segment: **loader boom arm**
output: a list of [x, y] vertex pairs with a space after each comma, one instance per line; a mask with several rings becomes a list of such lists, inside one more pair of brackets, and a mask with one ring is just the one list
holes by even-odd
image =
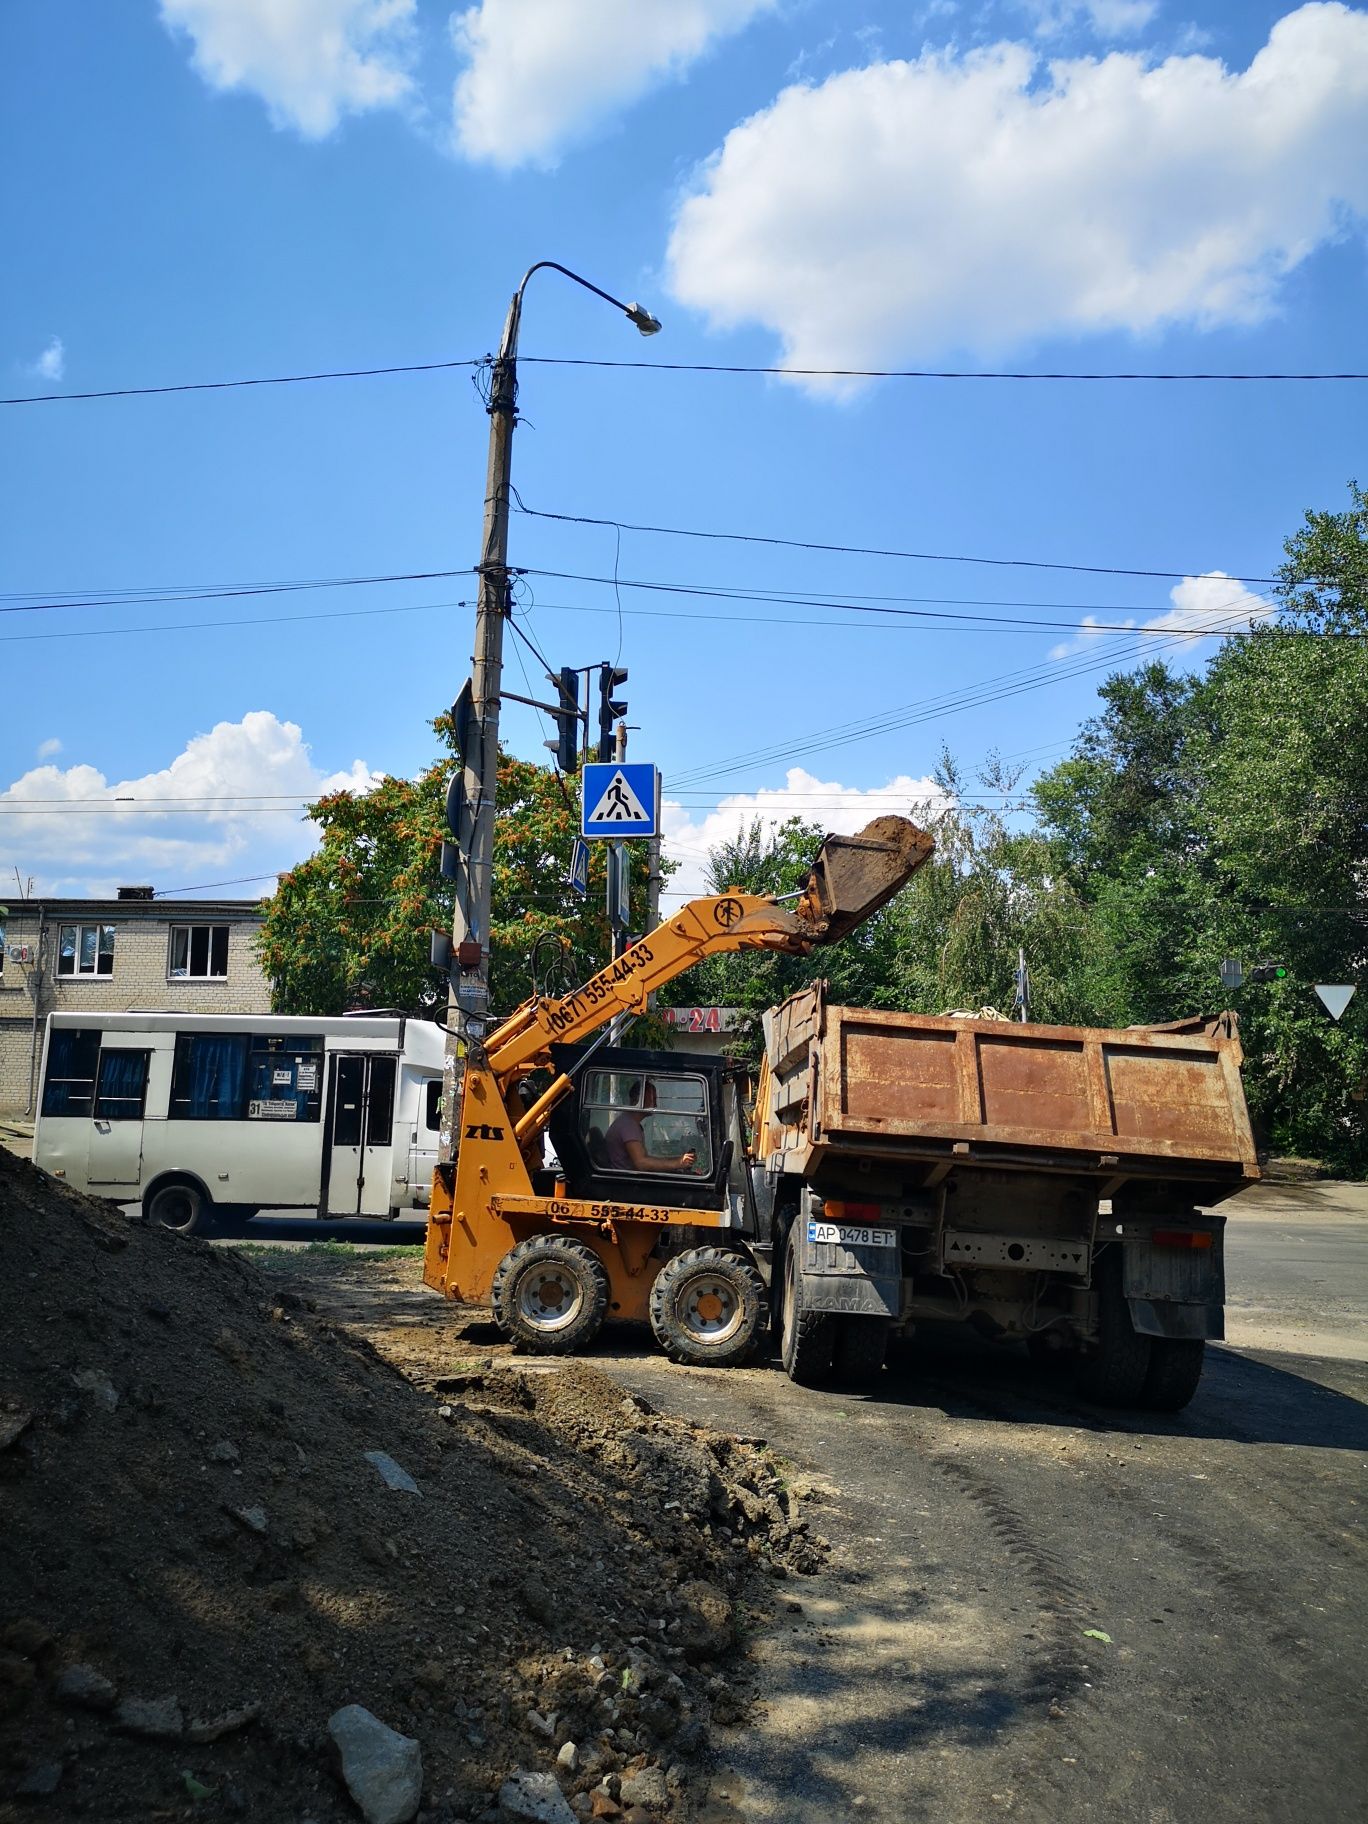
[[791, 910], [770, 897], [733, 891], [692, 901], [564, 999], [531, 997], [489, 1034], [485, 1042], [484, 1061], [496, 1079], [506, 1083], [549, 1061], [549, 1044], [582, 1039], [622, 1012], [644, 1012], [649, 995], [707, 956], [752, 948], [800, 955], [846, 934], [891, 898], [932, 853], [932, 839], [902, 816], [883, 816], [852, 837], [829, 836], [822, 845], [805, 886]]

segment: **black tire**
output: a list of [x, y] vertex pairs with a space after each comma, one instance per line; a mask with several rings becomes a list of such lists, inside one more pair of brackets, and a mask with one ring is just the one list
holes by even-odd
[[765, 1302], [764, 1287], [757, 1269], [743, 1256], [718, 1248], [700, 1247], [675, 1256], [664, 1264], [650, 1292], [649, 1314], [652, 1330], [665, 1353], [674, 1361], [699, 1366], [725, 1367], [740, 1364], [752, 1354], [763, 1320]]
[[1174, 1414], [1186, 1407], [1196, 1392], [1204, 1367], [1205, 1342], [1200, 1339], [1153, 1338], [1151, 1342], [1151, 1359], [1140, 1402], [1148, 1410]]
[[891, 1327], [891, 1319], [871, 1316], [855, 1316], [837, 1320], [833, 1353], [834, 1380], [843, 1385], [868, 1388], [882, 1374]]
[[1113, 1243], [1098, 1254], [1094, 1267], [1094, 1285], [1098, 1298], [1099, 1339], [1077, 1362], [1077, 1389], [1083, 1397], [1098, 1404], [1116, 1407], [1141, 1405], [1152, 1358], [1151, 1338], [1135, 1331], [1122, 1287], [1121, 1247]]
[[805, 1310], [802, 1301], [802, 1277], [799, 1269], [800, 1223], [796, 1219], [789, 1229], [784, 1252], [783, 1306], [781, 1327], [780, 1350], [784, 1368], [790, 1379], [803, 1386], [821, 1386], [831, 1379], [836, 1330], [831, 1314]]
[[198, 1185], [186, 1180], [179, 1180], [160, 1184], [146, 1196], [143, 1203], [144, 1217], [149, 1226], [165, 1228], [183, 1235], [205, 1236], [214, 1233], [218, 1226], [218, 1218], [211, 1200]]
[[608, 1305], [608, 1278], [602, 1262], [589, 1246], [560, 1235], [537, 1236], [516, 1246], [501, 1261], [494, 1275], [491, 1295], [496, 1325], [519, 1349], [538, 1354], [565, 1355], [586, 1346], [600, 1330]]

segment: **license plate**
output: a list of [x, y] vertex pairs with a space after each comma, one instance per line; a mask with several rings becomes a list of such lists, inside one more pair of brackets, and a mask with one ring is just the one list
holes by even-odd
[[896, 1233], [893, 1229], [822, 1222], [813, 1220], [808, 1223], [808, 1242], [840, 1245], [846, 1247], [859, 1246], [892, 1248], [896, 1242]]

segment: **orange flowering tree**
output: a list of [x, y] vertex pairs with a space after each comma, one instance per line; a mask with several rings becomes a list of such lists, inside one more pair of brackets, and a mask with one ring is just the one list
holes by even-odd
[[[332, 792], [309, 808], [321, 837], [316, 852], [280, 878], [275, 896], [267, 902], [258, 953], [272, 984], [276, 1012], [334, 1014], [359, 1005], [415, 1011], [445, 1002], [445, 986], [428, 963], [431, 930], [451, 931], [454, 885], [439, 874], [446, 785], [452, 766], [449, 717], [441, 716], [432, 724], [448, 751], [412, 780], [385, 776], [370, 793]], [[492, 893], [491, 1006], [496, 1015], [512, 1010], [531, 990], [530, 956], [534, 942], [545, 933], [566, 945], [563, 980], [581, 980], [610, 956], [602, 843], [590, 844], [590, 885], [583, 901], [566, 883], [579, 818], [578, 781], [500, 752]], [[648, 861], [645, 843], [630, 844], [634, 929], [644, 921]], [[555, 946], [540, 947], [542, 974]]]

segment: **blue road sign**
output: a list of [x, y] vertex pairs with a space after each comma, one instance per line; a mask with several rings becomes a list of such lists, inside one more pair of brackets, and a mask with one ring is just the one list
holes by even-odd
[[589, 839], [616, 839], [647, 838], [658, 834], [658, 772], [652, 763], [616, 763], [589, 763], [582, 768], [582, 837]]
[[567, 884], [582, 897], [587, 896], [588, 887], [589, 855], [587, 844], [580, 838], [576, 838], [573, 846], [569, 872], [567, 878]]

